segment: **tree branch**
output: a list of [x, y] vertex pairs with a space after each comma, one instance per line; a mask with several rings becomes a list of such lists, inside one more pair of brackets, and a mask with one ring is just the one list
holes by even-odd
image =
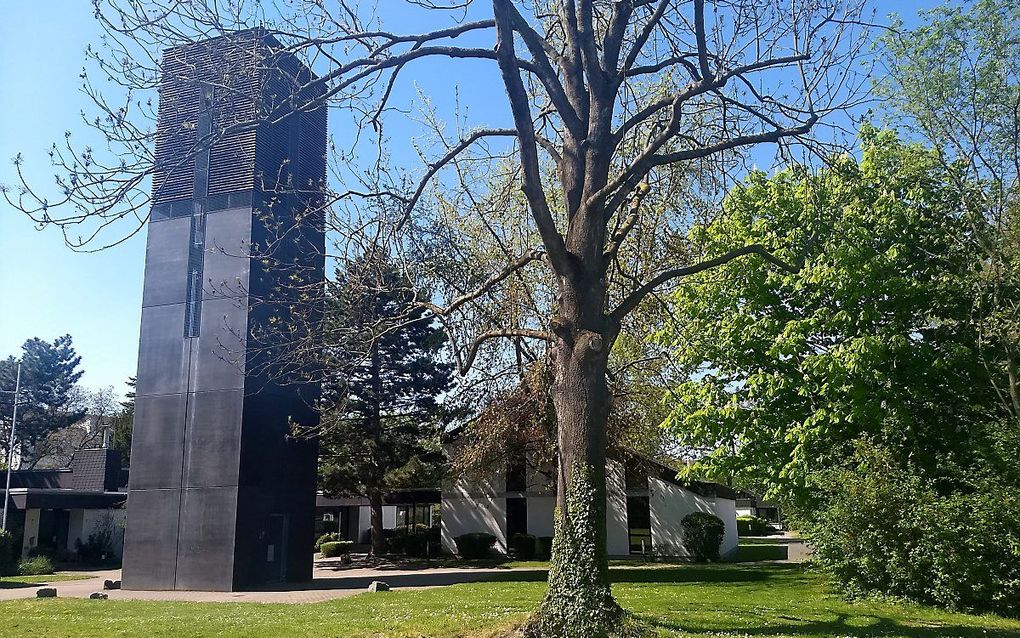
[[562, 235], [557, 228], [542, 186], [541, 171], [538, 155], [535, 129], [531, 116], [528, 96], [521, 78], [513, 43], [512, 15], [507, 8], [508, 0], [494, 0], [493, 4], [497, 27], [496, 56], [507, 93], [519, 139], [519, 151], [522, 169], [523, 183], [522, 188], [555, 272], [564, 277], [574, 269]]
[[753, 244], [729, 251], [715, 258], [692, 265], [664, 271], [628, 295], [610, 315], [617, 323], [638, 306], [645, 297], [651, 293], [659, 286], [673, 279], [688, 276], [717, 267], [742, 256], [753, 254], [759, 255], [775, 266], [792, 273], [798, 272], [799, 268], [784, 261], [775, 256], [763, 246], [759, 244]]

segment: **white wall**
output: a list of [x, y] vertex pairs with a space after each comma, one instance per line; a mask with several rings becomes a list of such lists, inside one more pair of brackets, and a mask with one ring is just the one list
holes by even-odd
[[[454, 537], [470, 532], [487, 532], [497, 537], [496, 550], [506, 552], [506, 499], [504, 471], [499, 470], [487, 477], [463, 477], [443, 487], [441, 506], [443, 549], [449, 552], [456, 552]], [[689, 490], [656, 478], [649, 478], [649, 495], [653, 548], [656, 553], [664, 556], [687, 557], [683, 546], [681, 521], [687, 514], [697, 511], [712, 513], [722, 519], [726, 527], [721, 553], [725, 556], [737, 549], [735, 500], [703, 497]], [[629, 556], [629, 534], [627, 521], [625, 471], [624, 464], [611, 460], [607, 464], [607, 551], [610, 556]], [[555, 500], [548, 490], [533, 484], [534, 477], [529, 477], [527, 532], [537, 537], [552, 536]]]
[[623, 464], [613, 461], [609, 461], [606, 468], [607, 494], [607, 553], [611, 556], [625, 556], [629, 554], [629, 533], [627, 521], [625, 471]]
[[726, 528], [723, 542], [720, 550], [723, 557], [729, 556], [737, 551], [739, 543], [736, 521], [736, 504], [735, 500], [716, 497], [715, 502], [715, 514], [724, 521]]
[[551, 496], [530, 496], [527, 500], [527, 516], [528, 514], [527, 527], [528, 533], [537, 537], [553, 537], [554, 527], [555, 498]]
[[23, 539], [22, 557], [27, 557], [29, 550], [37, 545], [38, 541], [38, 532], [40, 516], [40, 510], [36, 509], [27, 509], [25, 515], [25, 519]]
[[725, 526], [724, 538], [720, 548], [720, 554], [725, 557], [735, 551], [737, 547], [735, 501], [727, 499], [704, 497], [682, 487], [651, 477], [649, 481], [649, 500], [652, 525], [652, 540], [654, 553], [662, 556], [687, 557], [688, 554], [683, 544], [682, 519], [689, 514], [699, 511], [712, 514], [720, 518]]
[[462, 485], [443, 491], [441, 509], [441, 534], [444, 551], [456, 552], [455, 537], [472, 532], [485, 532], [493, 534], [497, 539], [495, 547], [498, 551], [505, 552], [507, 548], [505, 527], [506, 523], [505, 497], [497, 497], [494, 493], [467, 492]]

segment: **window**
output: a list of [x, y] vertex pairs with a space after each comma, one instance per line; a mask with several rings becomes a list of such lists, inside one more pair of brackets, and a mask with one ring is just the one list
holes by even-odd
[[523, 492], [527, 490], [527, 465], [523, 458], [519, 457], [512, 460], [508, 463], [506, 478], [506, 491], [511, 492]]
[[648, 489], [648, 475], [646, 469], [638, 462], [631, 460], [626, 463], [625, 470], [625, 487], [628, 492], [646, 492]]
[[406, 504], [406, 505], [396, 505], [396, 525], [401, 526], [409, 526], [419, 524], [427, 526], [431, 526], [431, 512], [432, 508], [431, 504]]

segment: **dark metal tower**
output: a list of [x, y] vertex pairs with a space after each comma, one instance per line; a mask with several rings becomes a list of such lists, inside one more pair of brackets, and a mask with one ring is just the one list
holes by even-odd
[[289, 436], [291, 421], [314, 425], [316, 417], [310, 407], [319, 389], [312, 383], [282, 383], [275, 362], [266, 353], [295, 300], [322, 285], [324, 274], [324, 241], [320, 209], [325, 178], [326, 110], [294, 107], [309, 100], [310, 71], [260, 28], [166, 50], [162, 66], [152, 209], [147, 241], [123, 578], [125, 589], [235, 590], [253, 584], [311, 579], [317, 443]]

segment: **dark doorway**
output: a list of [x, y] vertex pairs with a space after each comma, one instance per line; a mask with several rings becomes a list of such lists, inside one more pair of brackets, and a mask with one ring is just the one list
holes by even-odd
[[652, 552], [652, 541], [649, 498], [646, 496], [627, 496], [627, 520], [629, 536], [629, 550], [630, 554], [646, 555]]
[[266, 566], [266, 582], [280, 582], [286, 579], [286, 549], [287, 540], [286, 527], [287, 519], [286, 515], [270, 515], [267, 529]]
[[527, 534], [527, 499], [519, 497], [515, 498], [506, 498], [507, 542], [518, 534]]
[[69, 521], [69, 511], [45, 509], [40, 511], [37, 545], [40, 549], [52, 551], [55, 557], [57, 552], [65, 550], [67, 546]]

